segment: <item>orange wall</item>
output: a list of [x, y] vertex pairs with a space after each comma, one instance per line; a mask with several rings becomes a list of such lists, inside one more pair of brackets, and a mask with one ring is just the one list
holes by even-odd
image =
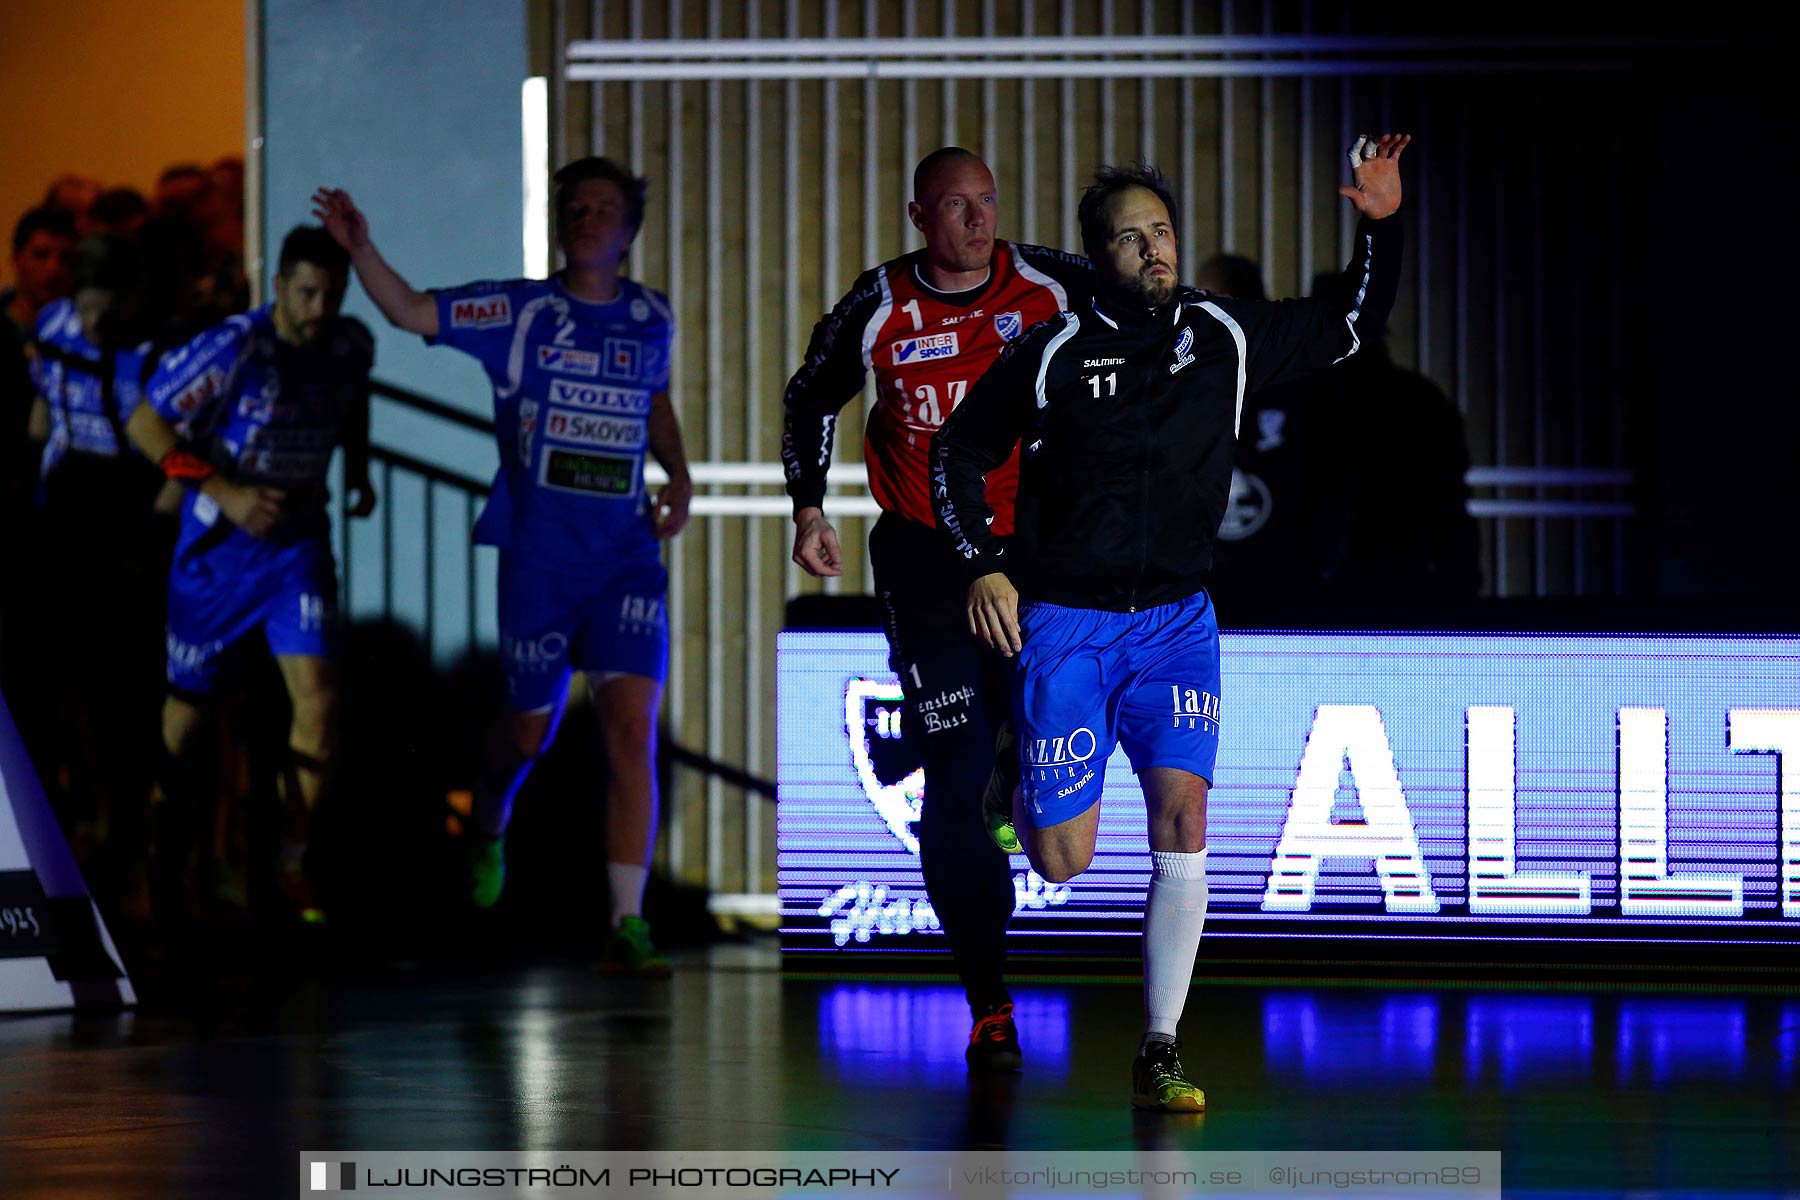
[[[13, 225], [55, 177], [69, 170], [96, 177], [105, 185], [130, 184], [149, 194], [163, 167], [178, 161], [210, 162], [223, 155], [245, 153], [245, 0], [0, 0], [0, 225], [8, 252]], [[10, 276], [10, 254], [0, 254], [0, 280]]]

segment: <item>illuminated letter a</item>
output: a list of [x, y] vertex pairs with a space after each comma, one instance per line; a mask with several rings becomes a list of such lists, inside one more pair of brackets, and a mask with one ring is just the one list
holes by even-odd
[[[1276, 849], [1262, 907], [1266, 911], [1311, 911], [1321, 862], [1325, 858], [1373, 859], [1390, 912], [1435, 913], [1440, 907], [1431, 885], [1379, 711], [1369, 705], [1319, 706], [1300, 764], [1286, 822]], [[1347, 757], [1364, 814], [1364, 821], [1332, 823], [1331, 814], [1340, 768]]]

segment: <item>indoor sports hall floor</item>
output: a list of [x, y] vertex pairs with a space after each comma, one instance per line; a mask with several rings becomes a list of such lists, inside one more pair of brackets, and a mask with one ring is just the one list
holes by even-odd
[[1140, 1116], [1126, 1105], [1127, 1065], [1140, 1023], [1139, 991], [1131, 980], [1020, 984], [1016, 1004], [1027, 1067], [1021, 1075], [971, 1080], [960, 1056], [968, 1015], [957, 988], [912, 980], [783, 979], [773, 946], [732, 945], [680, 958], [670, 981], [606, 979], [578, 966], [305, 973], [253, 978], [225, 970], [128, 1014], [0, 1018], [0, 1196], [31, 1197], [291, 1195], [300, 1150], [939, 1149], [957, 1148], [1502, 1150], [1507, 1196], [1800, 1195], [1800, 995], [1747, 980], [1742, 990], [1337, 986], [1307, 983], [1196, 985], [1183, 1024], [1186, 1063], [1210, 1097], [1204, 1116]]

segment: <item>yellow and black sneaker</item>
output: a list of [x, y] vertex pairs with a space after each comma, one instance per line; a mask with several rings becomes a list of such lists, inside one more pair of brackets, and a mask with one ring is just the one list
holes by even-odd
[[1132, 1104], [1133, 1108], [1178, 1112], [1199, 1112], [1205, 1109], [1205, 1093], [1186, 1079], [1179, 1057], [1179, 1043], [1158, 1040], [1146, 1042], [1140, 1049], [1132, 1068]]
[[1016, 831], [1013, 819], [1013, 796], [1020, 779], [1016, 740], [1012, 721], [1008, 719], [1002, 722], [996, 735], [995, 762], [982, 798], [984, 822], [989, 838], [1000, 850], [1009, 855], [1023, 853], [1023, 848]]
[[649, 925], [642, 916], [628, 915], [623, 918], [609, 940], [600, 966], [602, 970], [613, 973], [655, 977], [667, 977], [671, 970], [668, 958], [657, 950], [651, 941]]
[[991, 1007], [975, 1021], [965, 1053], [966, 1060], [971, 1071], [1012, 1071], [1021, 1069], [1022, 1059], [1011, 1001]]

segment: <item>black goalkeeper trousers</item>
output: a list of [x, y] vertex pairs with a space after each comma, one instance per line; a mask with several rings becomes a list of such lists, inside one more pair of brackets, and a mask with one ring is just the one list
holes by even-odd
[[1009, 712], [1010, 661], [982, 646], [968, 631], [965, 614], [966, 590], [952, 555], [936, 531], [888, 512], [879, 519], [870, 536], [870, 555], [890, 650], [890, 667], [901, 679], [905, 697], [902, 728], [923, 763], [925, 784], [917, 833], [926, 892], [948, 939], [956, 968], [972, 1008], [977, 1010], [1009, 1000], [1003, 981], [1006, 930], [1016, 904], [1009, 858], [988, 840], [980, 804], [994, 761], [994, 734]]

